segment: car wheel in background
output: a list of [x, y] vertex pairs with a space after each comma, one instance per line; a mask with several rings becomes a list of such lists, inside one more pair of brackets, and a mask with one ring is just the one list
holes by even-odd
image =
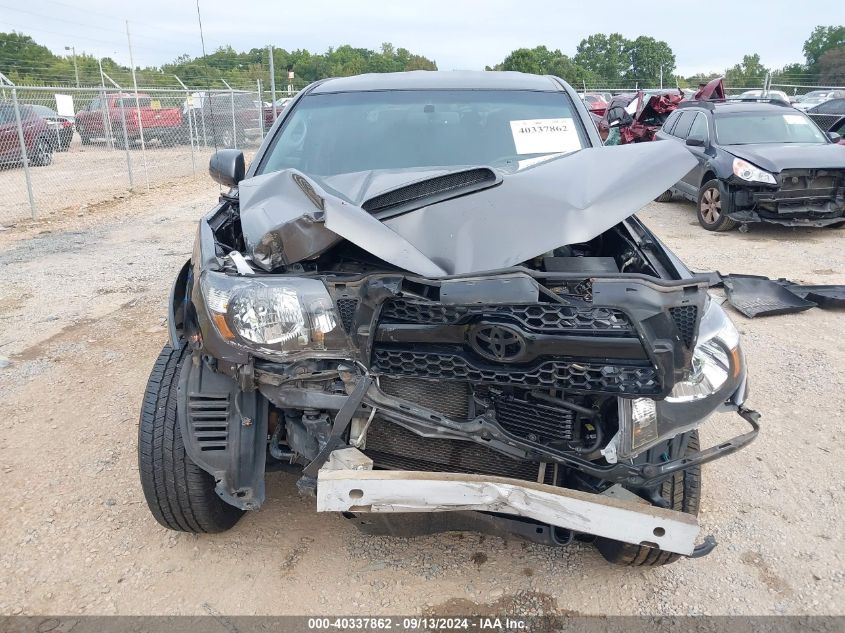
[[230, 148], [234, 147], [234, 137], [233, 133], [231, 129], [224, 128], [219, 131], [218, 137], [221, 146], [225, 148]]
[[655, 198], [655, 201], [660, 202], [668, 202], [672, 200], [673, 194], [671, 190], [667, 190]]
[[175, 350], [168, 344], [163, 348], [151, 372], [143, 400], [139, 426], [138, 459], [143, 492], [149, 508], [157, 521], [163, 526], [173, 530], [195, 533], [217, 533], [231, 529], [245, 512], [224, 502], [215, 492], [215, 479], [191, 461], [185, 450], [177, 414], [177, 387], [183, 362], [190, 362], [190, 351], [184, 344], [180, 350]]
[[91, 137], [86, 134], [83, 129], [80, 128], [78, 131], [79, 133], [82, 145], [90, 145], [92, 144]]
[[52, 146], [49, 141], [43, 138], [39, 138], [35, 142], [30, 160], [31, 164], [38, 166], [49, 166], [52, 162]]
[[697, 203], [697, 212], [698, 220], [702, 227], [710, 231], [722, 232], [734, 229], [739, 224], [726, 215], [730, 210], [730, 199], [723, 196], [720, 182], [715, 178], [703, 184], [699, 191]]

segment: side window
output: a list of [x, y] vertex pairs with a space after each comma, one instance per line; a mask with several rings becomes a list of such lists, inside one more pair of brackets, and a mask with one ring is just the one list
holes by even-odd
[[691, 111], [683, 111], [673, 131], [673, 135], [683, 140], [687, 138], [691, 125], [696, 113]]
[[834, 99], [823, 103], [818, 106], [816, 112], [819, 113], [830, 114], [845, 113], [845, 99]]
[[663, 126], [663, 131], [668, 134], [672, 134], [672, 129], [676, 123], [681, 114], [681, 111], [674, 111], [669, 117], [666, 121]]
[[88, 103], [87, 110], [88, 110], [92, 111], [100, 109], [100, 99], [98, 98], [93, 98], [89, 104]]
[[688, 136], [705, 139], [705, 141], [709, 138], [707, 116], [702, 113], [698, 113], [695, 118], [690, 129]]

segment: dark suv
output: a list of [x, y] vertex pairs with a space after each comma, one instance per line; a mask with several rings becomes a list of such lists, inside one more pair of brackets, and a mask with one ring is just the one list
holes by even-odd
[[[659, 565], [712, 550], [712, 538], [696, 547], [702, 464], [736, 451], [756, 437], [758, 414], [745, 408], [746, 368], [737, 331], [720, 306], [708, 298], [709, 276], [694, 275], [633, 214], [690, 169], [695, 162], [683, 147], [654, 143], [604, 148], [578, 93], [560, 79], [515, 73], [413, 72], [332, 79], [309, 85], [282, 112], [247, 170], [238, 150], [219, 150], [211, 160], [210, 175], [229, 189], [199, 224], [192, 255], [175, 280], [169, 307], [170, 339], [155, 364], [143, 399], [139, 440], [140, 477], [150, 510], [161, 524], [176, 531], [217, 532], [233, 527], [245, 510], [256, 510], [265, 499], [264, 475], [267, 469], [296, 468], [300, 492], [315, 494], [317, 511], [341, 512], [364, 530], [401, 534], [470, 529], [513, 534], [552, 545], [566, 545], [576, 533], [591, 535], [607, 560], [626, 565]], [[747, 433], [702, 450], [696, 429], [715, 411], [738, 413], [751, 427]]]
[[708, 231], [728, 231], [741, 224], [764, 222], [792, 226], [839, 226], [845, 221], [845, 148], [837, 144], [839, 135], [823, 133], [805, 114], [778, 100], [700, 101], [682, 102], [654, 138], [684, 143], [697, 162], [695, 167], [656, 200], [666, 202], [675, 192], [697, 204], [699, 223]]

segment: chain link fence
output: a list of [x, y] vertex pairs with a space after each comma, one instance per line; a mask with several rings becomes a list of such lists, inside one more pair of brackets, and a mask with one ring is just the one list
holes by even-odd
[[127, 90], [116, 85], [91, 88], [22, 86], [0, 81], [0, 189], [5, 193], [0, 201], [0, 224], [60, 212], [70, 212], [181, 178], [204, 176], [210, 155], [218, 148], [256, 149], [281, 110], [281, 93], [274, 107], [259, 84], [254, 91], [158, 88]]

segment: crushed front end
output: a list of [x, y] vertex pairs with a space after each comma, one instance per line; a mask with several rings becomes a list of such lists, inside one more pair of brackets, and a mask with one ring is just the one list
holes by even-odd
[[749, 183], [733, 177], [728, 185], [732, 201], [732, 208], [727, 215], [738, 222], [762, 222], [790, 226], [806, 226], [823, 227], [845, 222], [845, 169], [786, 169], [771, 177], [772, 183]]
[[[268, 274], [246, 261], [237, 206], [226, 200], [200, 226], [192, 262], [173, 289], [174, 346], [182, 337], [196, 350], [180, 381], [180, 422], [186, 450], [193, 461], [214, 476], [220, 497], [239, 508], [256, 509], [264, 499], [263, 474], [269, 465], [298, 464], [304, 467], [299, 489], [320, 495], [320, 510], [345, 510], [351, 518], [363, 512], [480, 512], [512, 532], [554, 535], [577, 531], [692, 556], [698, 529], [695, 519], [678, 512], [661, 494], [663, 483], [684, 471], [738, 450], [757, 435], [757, 414], [744, 408], [746, 373], [737, 332], [720, 307], [706, 296], [709, 278], [691, 275], [639, 221], [631, 217], [583, 243], [561, 247], [507, 269], [430, 278], [399, 269], [344, 241], [319, 255]], [[713, 412], [735, 410], [753, 429], [705, 451], [690, 443], [696, 428]], [[354, 447], [368, 467], [332, 467], [332, 455]], [[427, 490], [409, 504], [407, 490]], [[631, 528], [632, 517], [642, 519], [639, 531]], [[530, 512], [518, 499], [534, 499]], [[348, 487], [345, 503], [336, 497]]]

